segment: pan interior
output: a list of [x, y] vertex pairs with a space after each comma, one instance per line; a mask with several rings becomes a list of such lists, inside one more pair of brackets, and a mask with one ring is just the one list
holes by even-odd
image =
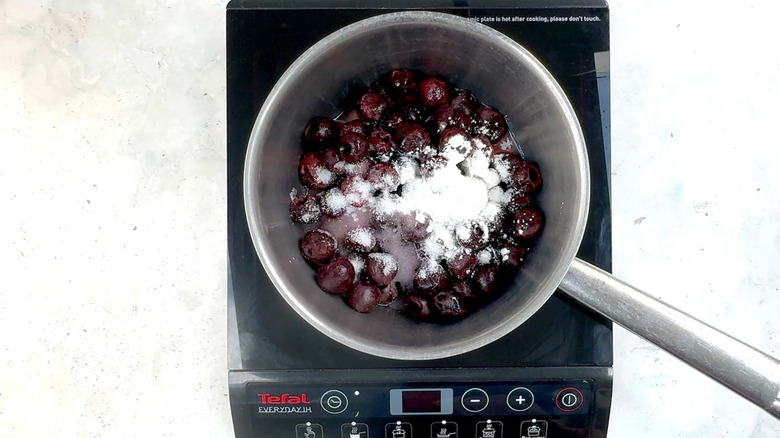
[[[301, 56], [281, 78], [264, 104], [253, 129], [245, 165], [244, 191], [248, 223], [256, 250], [273, 284], [300, 316], [329, 337], [358, 350], [382, 357], [417, 360], [445, 357], [473, 350], [510, 332], [537, 311], [552, 294], [568, 268], [581, 241], [588, 205], [589, 179], [586, 152], [578, 122], [564, 94], [543, 66], [512, 40], [484, 26], [444, 14], [417, 12], [390, 14], [365, 20], [330, 35]], [[288, 211], [290, 188], [300, 187], [297, 174], [301, 130], [313, 115], [335, 115], [350, 83], [370, 84], [382, 74], [395, 68], [410, 68], [449, 78], [456, 86], [472, 90], [482, 101], [504, 113], [527, 159], [538, 164], [545, 180], [538, 201], [546, 219], [545, 229], [509, 291], [492, 303], [460, 322], [444, 325], [417, 323], [390, 309], [380, 309], [370, 314], [358, 314], [347, 307], [339, 297], [323, 293], [314, 281], [313, 269], [302, 260], [298, 244], [302, 231], [291, 223]]]

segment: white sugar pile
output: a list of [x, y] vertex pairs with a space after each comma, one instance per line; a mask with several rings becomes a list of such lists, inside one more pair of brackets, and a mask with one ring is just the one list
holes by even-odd
[[[455, 135], [443, 146], [441, 154], [447, 159], [445, 165], [435, 168], [428, 177], [422, 177], [408, 159], [399, 171], [404, 188], [399, 196], [385, 196], [374, 199], [373, 206], [378, 215], [391, 217], [396, 214], [407, 214], [424, 217], [423, 213], [432, 219], [428, 229], [430, 235], [421, 243], [420, 248], [428, 258], [438, 261], [451, 257], [460, 247], [457, 238], [464, 240], [468, 239], [472, 224], [476, 222], [485, 230], [496, 222], [507, 200], [499, 187], [501, 180], [499, 172], [491, 167], [489, 144], [484, 144], [478, 139], [473, 140], [463, 135]], [[461, 230], [457, 237], [455, 230]]]

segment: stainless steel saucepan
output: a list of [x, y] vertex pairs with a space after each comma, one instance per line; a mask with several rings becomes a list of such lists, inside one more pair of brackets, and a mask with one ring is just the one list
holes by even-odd
[[[300, 56], [279, 79], [257, 117], [250, 139], [244, 170], [244, 200], [250, 233], [260, 260], [277, 290], [300, 316], [328, 337], [367, 354], [403, 360], [423, 360], [447, 357], [471, 351], [500, 338], [522, 324], [548, 300], [557, 288], [599, 313], [666, 350], [780, 418], [780, 362], [659, 301], [575, 257], [583, 235], [589, 206], [590, 184], [587, 152], [579, 123], [565, 95], [548, 71], [526, 50], [506, 36], [486, 26], [451, 15], [427, 12], [404, 12], [378, 16], [347, 26], [324, 38]], [[410, 68], [449, 77], [456, 85], [473, 90], [481, 99], [505, 113], [525, 155], [540, 166], [545, 179], [538, 201], [546, 217], [545, 229], [510, 290], [494, 302], [460, 322], [448, 325], [420, 324], [390, 310], [361, 314], [352, 311], [339, 298], [320, 292], [310, 267], [302, 260], [298, 247], [301, 231], [292, 225], [288, 214], [290, 188], [300, 185], [296, 173], [301, 129], [313, 115], [338, 114], [337, 105], [345, 95], [345, 84], [356, 81], [368, 84], [392, 68]]]

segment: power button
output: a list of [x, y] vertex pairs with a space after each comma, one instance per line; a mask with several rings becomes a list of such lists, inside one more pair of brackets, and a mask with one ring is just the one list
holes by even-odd
[[321, 398], [320, 401], [323, 410], [331, 414], [338, 414], [344, 412], [347, 408], [348, 404], [348, 400], [345, 394], [338, 390], [329, 390], [324, 393]]
[[574, 412], [582, 406], [584, 398], [582, 393], [579, 389], [572, 387], [567, 387], [558, 392], [555, 399], [558, 409], [564, 412]]

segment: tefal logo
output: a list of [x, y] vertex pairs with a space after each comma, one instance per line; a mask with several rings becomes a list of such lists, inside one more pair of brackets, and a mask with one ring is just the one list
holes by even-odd
[[310, 404], [307, 394], [303, 393], [299, 395], [293, 395], [286, 393], [279, 395], [274, 395], [267, 393], [259, 393], [258, 396], [261, 400], [261, 404], [276, 405], [293, 405]]

